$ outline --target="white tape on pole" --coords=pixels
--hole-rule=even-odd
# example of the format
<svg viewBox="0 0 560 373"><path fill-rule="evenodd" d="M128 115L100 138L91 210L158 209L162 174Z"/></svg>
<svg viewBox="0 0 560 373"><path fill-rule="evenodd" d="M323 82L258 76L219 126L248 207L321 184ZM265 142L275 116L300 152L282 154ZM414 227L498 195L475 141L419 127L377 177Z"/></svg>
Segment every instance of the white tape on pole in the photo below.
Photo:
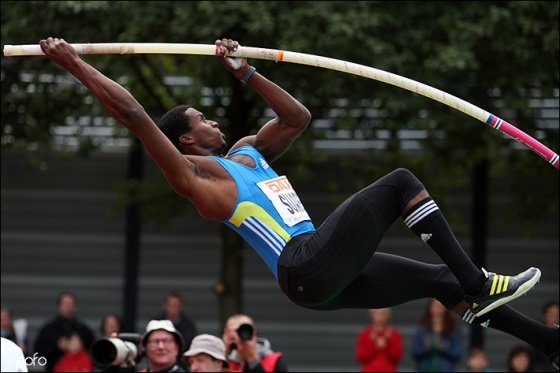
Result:
<svg viewBox="0 0 560 373"><path fill-rule="evenodd" d="M468 102L440 90L419 82L388 72L371 67L336 59L303 53L261 48L240 46L231 56L278 61L314 66L356 75L393 85L427 97L449 106L485 123L507 135L511 138L525 145L558 169L560 168L560 156L527 134L507 122ZM216 55L217 51L216 46L212 44L152 43L93 43L89 44L69 44L81 54L179 54L202 55ZM31 56L44 55L39 45L4 45L4 56Z"/></svg>
<svg viewBox="0 0 560 373"><path fill-rule="evenodd" d="M216 55L216 45L197 44L165 43L73 43L69 44L76 49L79 54L180 54L203 55ZM39 44L35 45L5 45L3 50L4 56L35 56L44 55Z"/></svg>

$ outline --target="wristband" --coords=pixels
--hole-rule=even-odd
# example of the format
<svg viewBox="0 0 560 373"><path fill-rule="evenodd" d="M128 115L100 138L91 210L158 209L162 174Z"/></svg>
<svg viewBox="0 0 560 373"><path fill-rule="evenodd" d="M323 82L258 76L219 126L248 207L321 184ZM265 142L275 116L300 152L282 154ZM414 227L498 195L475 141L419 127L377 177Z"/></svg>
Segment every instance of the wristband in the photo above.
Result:
<svg viewBox="0 0 560 373"><path fill-rule="evenodd" d="M252 66L250 66L249 69L245 75L241 78L241 82L246 83L248 83L247 82L256 70L256 68Z"/></svg>

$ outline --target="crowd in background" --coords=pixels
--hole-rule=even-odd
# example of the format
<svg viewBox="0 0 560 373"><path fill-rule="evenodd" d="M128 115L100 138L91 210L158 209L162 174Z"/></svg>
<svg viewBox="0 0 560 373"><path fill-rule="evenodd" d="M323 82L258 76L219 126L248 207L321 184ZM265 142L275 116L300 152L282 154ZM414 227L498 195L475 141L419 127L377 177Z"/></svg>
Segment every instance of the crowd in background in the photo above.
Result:
<svg viewBox="0 0 560 373"><path fill-rule="evenodd" d="M451 312L435 299L429 299L414 332L410 353L415 363L415 372L452 372L457 371L480 372L488 372L499 371L503 365L508 372L557 372L546 356L533 347L525 344L517 344L512 347L505 362L492 361L483 347L479 346L468 347L464 345L460 330ZM399 329L390 325L390 309L369 310L371 323L358 334L356 345L356 359L361 366L361 372L390 372L399 371L399 366L403 353L402 337ZM552 300L543 305L541 312L542 321L545 325L558 328L559 322L559 304L557 300Z"/></svg>
<svg viewBox="0 0 560 373"><path fill-rule="evenodd" d="M103 316L96 332L77 316L77 296L65 290L56 297L57 314L42 325L33 344L28 341L25 333L26 323L25 319L14 319L9 307L2 306L1 319L2 345L2 371L24 371L33 352L35 357L43 358L42 370L49 372L111 372L126 371L167 372L289 372L288 361L282 352L273 350L271 342L260 334L253 318L244 314L231 315L226 322L221 336L198 333L195 321L186 315L183 308L183 297L177 292L171 291L164 298L161 312L156 312L142 333L137 333L138 339L136 345L139 349L133 358L112 357L114 361L101 361L92 352L92 344L108 338L118 338L122 341L131 341L131 333L123 334L124 323L118 313L110 313ZM505 362L493 361L482 346L468 347L464 345L461 332L451 312L435 299L429 299L417 323L410 348L404 349L402 334L398 327L391 324L391 308L367 310L370 321L356 336L355 357L361 372L397 372L404 353L409 353L415 364L414 369L419 372L451 372L455 371L486 372L498 371L503 366L509 372L555 372L547 357L529 345L519 344L512 347ZM553 299L542 306L542 323L555 328L559 323L559 302ZM146 368L141 368L141 360Z"/></svg>
<svg viewBox="0 0 560 373"><path fill-rule="evenodd" d="M27 365L32 352L41 359L33 370L51 372L110 372L129 371L166 372L288 372L288 365L283 354L272 349L271 342L259 334L258 329L251 317L243 314L231 315L226 322L222 335L199 334L194 320L187 316L183 309L183 298L178 292L171 291L165 296L161 311L154 314L142 333L124 333L124 322L117 313L108 313L101 318L98 331L92 330L77 314L78 298L73 292L63 291L56 298L57 314L42 325L31 349L26 338L16 334L11 312L7 307L2 307L2 371L21 371ZM127 356L120 356L116 351L133 351ZM136 349L128 350L121 347L130 347L130 342ZM14 356L14 361L10 360L5 356ZM106 351L106 356L99 354Z"/></svg>

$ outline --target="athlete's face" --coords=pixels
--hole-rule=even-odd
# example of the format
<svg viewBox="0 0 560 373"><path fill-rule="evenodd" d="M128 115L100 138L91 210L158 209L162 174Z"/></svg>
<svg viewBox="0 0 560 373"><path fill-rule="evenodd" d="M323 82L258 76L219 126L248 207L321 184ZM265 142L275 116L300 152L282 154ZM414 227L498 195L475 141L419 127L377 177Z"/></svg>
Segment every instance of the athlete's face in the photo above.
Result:
<svg viewBox="0 0 560 373"><path fill-rule="evenodd" d="M191 127L190 131L181 136L181 141L189 145L190 148L194 150L193 154L204 155L222 155L226 146L225 136L221 131L217 122L205 118L204 114L194 108L190 108L185 112L189 118L189 122Z"/></svg>

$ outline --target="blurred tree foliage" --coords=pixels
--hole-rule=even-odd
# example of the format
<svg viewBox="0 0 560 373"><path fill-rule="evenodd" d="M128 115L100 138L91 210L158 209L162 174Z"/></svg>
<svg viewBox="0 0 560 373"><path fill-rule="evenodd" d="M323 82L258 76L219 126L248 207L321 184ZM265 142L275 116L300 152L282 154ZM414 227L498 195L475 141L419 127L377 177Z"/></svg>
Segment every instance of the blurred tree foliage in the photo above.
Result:
<svg viewBox="0 0 560 373"><path fill-rule="evenodd" d="M536 93L542 98L558 97L559 2L542 1L473 1L441 2L373 1L1 1L1 32L3 44L35 44L47 36L60 37L71 43L144 42L212 44L216 38L227 37L237 40L243 45L296 51L339 59L377 68L421 82L456 96L503 118L533 137L537 135L534 109L528 105L529 94ZM419 95L379 82L334 71L301 65L255 60L250 62L260 72L292 93L308 107L315 118L328 118L334 99L347 99L349 111L365 100L386 116L379 128L388 130L394 140L399 128L427 129L430 134L423 142L425 150L421 157L410 157L393 145L383 151L371 151L368 157L325 159L314 152L310 145L315 134L308 130L299 143L278 162L278 169L313 178L311 171L323 161L332 162L358 177L358 186L365 186L394 167L409 167L420 177L444 205L445 192L466 184L471 166L482 160L491 160L491 174L498 177L507 174L515 181L514 199L528 203L511 203L512 216L521 218L519 224L526 225L558 213L558 172L532 152L514 148L514 141L461 112ZM170 107L185 102L201 108L201 90L206 87L231 99L229 104L222 97L205 109L207 117L218 117L231 143L257 128L266 106L260 97L227 74L221 65L207 56L173 55L89 55L82 58L129 89L155 121ZM44 57L1 57L2 98L1 102L2 150L33 149L32 156L39 159L44 151L54 151L50 142L52 128L65 123L67 117L107 115L104 110L80 84L66 84L74 80ZM124 203L141 202L145 216L160 223L179 213L174 194L161 178L150 185L120 185ZM545 130L539 140L553 150L559 149L558 128ZM178 88L167 86L163 78L168 75L184 75L192 78L192 84ZM363 118L346 115L336 118L339 129L353 129ZM85 156L99 145L84 137L77 154ZM436 135L443 130L446 134L444 142ZM159 210L149 210L149 206L164 206ZM49 73L58 79L45 80Z"/></svg>

